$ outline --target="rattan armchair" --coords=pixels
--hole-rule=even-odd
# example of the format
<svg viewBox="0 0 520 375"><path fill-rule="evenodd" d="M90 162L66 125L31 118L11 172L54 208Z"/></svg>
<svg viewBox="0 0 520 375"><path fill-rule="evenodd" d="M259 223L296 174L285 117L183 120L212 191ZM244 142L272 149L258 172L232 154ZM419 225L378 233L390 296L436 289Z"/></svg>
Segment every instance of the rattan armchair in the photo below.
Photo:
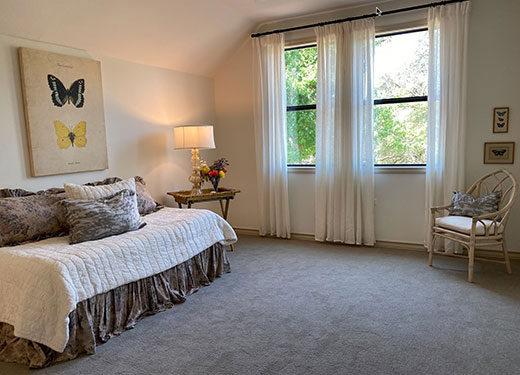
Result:
<svg viewBox="0 0 520 375"><path fill-rule="evenodd" d="M472 195L476 198L497 191L501 191L501 198L498 211L484 215L472 217L452 216L446 216L449 212L451 204L431 208L431 221L429 251L429 265L432 266L434 252L436 254L468 258L468 281L473 282L474 260L493 262L505 264L507 273L511 274L511 267L505 237L505 231L511 208L515 201L518 193L518 183L509 171L500 169L485 175L478 180L465 192ZM436 238L442 238L458 242L468 251L464 254L450 254L433 251ZM484 246L501 246L504 258L492 257L475 257L476 248Z"/></svg>

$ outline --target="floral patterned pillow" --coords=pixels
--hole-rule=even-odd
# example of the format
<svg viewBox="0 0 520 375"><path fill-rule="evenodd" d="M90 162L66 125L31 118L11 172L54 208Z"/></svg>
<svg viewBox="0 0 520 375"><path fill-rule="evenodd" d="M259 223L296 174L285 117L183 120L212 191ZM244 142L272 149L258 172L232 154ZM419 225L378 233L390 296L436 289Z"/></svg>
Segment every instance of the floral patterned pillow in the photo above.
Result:
<svg viewBox="0 0 520 375"><path fill-rule="evenodd" d="M65 219L63 209L56 203L66 199L65 194L35 194L26 196L16 197L0 198L0 247L5 246L13 246L28 241L34 241L49 237L63 235L68 232L68 227Z"/></svg>

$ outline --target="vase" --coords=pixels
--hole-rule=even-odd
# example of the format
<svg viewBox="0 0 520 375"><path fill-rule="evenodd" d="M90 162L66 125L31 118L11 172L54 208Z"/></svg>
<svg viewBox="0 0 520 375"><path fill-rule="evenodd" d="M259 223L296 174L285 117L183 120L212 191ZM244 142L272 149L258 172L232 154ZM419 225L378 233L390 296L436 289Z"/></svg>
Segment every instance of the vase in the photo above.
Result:
<svg viewBox="0 0 520 375"><path fill-rule="evenodd" d="M217 192L218 192L218 187L220 179L219 177L216 177L211 179L211 182L213 186L214 191Z"/></svg>

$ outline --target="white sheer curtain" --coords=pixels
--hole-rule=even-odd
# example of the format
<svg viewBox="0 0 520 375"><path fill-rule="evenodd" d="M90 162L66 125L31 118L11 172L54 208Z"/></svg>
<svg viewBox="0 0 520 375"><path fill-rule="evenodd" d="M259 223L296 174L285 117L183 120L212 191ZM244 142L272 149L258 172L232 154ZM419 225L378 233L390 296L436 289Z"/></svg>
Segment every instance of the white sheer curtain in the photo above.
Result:
<svg viewBox="0 0 520 375"><path fill-rule="evenodd" d="M275 34L253 39L254 57L254 75L255 107L254 114L257 164L257 176L260 218L260 235L271 235L290 239L290 227L287 180L287 161L286 94L284 48L284 34Z"/></svg>
<svg viewBox="0 0 520 375"><path fill-rule="evenodd" d="M426 179L426 218L427 226L425 243L428 247L431 220L430 213L430 207L443 205L451 201L454 191L464 191L464 178L466 109L466 92L467 80L466 76L467 54L468 22L470 10L470 2L458 3L430 8L428 14L429 44L428 115L428 137ZM455 243L446 244L446 251L456 251ZM436 248L438 242L441 247L441 241L436 241Z"/></svg>
<svg viewBox="0 0 520 375"><path fill-rule="evenodd" d="M316 208L315 239L321 241L332 241L353 244L373 245L375 241L374 218L374 177L373 154L373 67L375 24L374 19L364 19L356 21L319 27L315 28L318 50L317 116L316 143Z"/></svg>

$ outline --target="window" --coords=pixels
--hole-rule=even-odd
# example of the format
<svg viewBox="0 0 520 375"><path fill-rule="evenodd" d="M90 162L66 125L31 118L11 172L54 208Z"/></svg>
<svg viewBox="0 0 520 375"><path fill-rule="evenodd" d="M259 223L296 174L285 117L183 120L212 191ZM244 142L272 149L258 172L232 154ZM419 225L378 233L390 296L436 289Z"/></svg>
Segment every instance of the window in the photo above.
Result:
<svg viewBox="0 0 520 375"><path fill-rule="evenodd" d="M316 119L316 94L317 72L317 49L314 44L313 46L309 46L286 49L285 57L287 104L287 161L288 165L315 165L315 157Z"/></svg>
<svg viewBox="0 0 520 375"><path fill-rule="evenodd" d="M374 160L376 165L426 165L427 130L427 96L428 68L428 34L427 29L423 29L377 36L375 44L374 79Z"/></svg>
<svg viewBox="0 0 520 375"><path fill-rule="evenodd" d="M410 165L419 166L426 164L428 51L428 29L420 29L376 36L375 45L374 78L374 161L376 166ZM287 146L289 166L311 166L315 164L316 108L317 62L317 49L315 45L285 49L285 58L287 101Z"/></svg>

